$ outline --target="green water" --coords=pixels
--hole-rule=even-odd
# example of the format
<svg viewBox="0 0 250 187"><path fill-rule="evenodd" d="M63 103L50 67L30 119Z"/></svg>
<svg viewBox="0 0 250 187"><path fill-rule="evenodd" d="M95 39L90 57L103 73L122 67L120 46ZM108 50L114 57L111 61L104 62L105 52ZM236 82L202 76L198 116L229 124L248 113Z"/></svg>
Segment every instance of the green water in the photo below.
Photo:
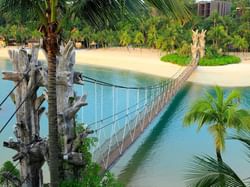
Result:
<svg viewBox="0 0 250 187"><path fill-rule="evenodd" d="M214 156L214 151L213 140L210 134L208 134L207 129L202 129L198 134L194 127L188 128L183 128L182 123L183 117L191 103L203 95L204 91L211 91L211 87L188 84L175 98L155 120L139 139L124 155L113 167L112 170L125 185L136 187L181 187L185 186L184 182L185 167L186 169L193 155L206 154ZM129 86L143 86L155 84L163 80L162 78L141 74L134 73L127 71L123 71L100 68L85 66L77 66L77 69L87 75L107 82ZM225 161L229 163L242 178L246 178L249 174L250 165L246 160L244 152L244 147L239 143L230 140L226 142L226 150L223 154ZM83 108L78 114L78 121L88 124L94 121L101 118L101 109L95 106L95 90L93 85L86 83L84 87L76 86L77 94L81 96L84 92L88 94L88 106ZM6 122L15 108L11 101L7 100L0 112L0 122L1 126ZM103 116L109 116L112 111L111 103L113 99L112 94L112 90L108 88L104 88L104 112ZM250 108L250 88L239 88L242 92L242 107L246 108ZM120 111L126 106L125 96L127 94L122 90L117 90L118 105L115 110ZM0 80L1 85L0 100L9 92L13 86L12 82ZM11 123L0 137L1 146L3 141L8 139L12 135L13 125L16 123L14 118ZM11 158L16 152L0 147L2 153L0 158L0 165L5 161ZM47 119L45 114L42 118L41 133L42 137L47 136ZM2 61L0 66L1 70L7 69L11 69L11 65L6 61ZM130 91L130 97L131 99L130 104L136 103L136 92ZM96 105L100 106L100 91L98 91L96 96L97 98ZM45 179L48 180L48 175L45 173ZM97 116L93 115L97 109ZM224 89L228 92L232 89ZM96 90L100 90L99 86Z"/></svg>

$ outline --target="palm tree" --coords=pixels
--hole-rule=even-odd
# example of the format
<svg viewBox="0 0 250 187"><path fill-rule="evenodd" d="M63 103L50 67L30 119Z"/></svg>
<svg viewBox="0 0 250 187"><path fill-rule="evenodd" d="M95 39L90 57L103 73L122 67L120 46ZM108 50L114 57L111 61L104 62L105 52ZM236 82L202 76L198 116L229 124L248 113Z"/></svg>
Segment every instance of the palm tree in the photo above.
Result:
<svg viewBox="0 0 250 187"><path fill-rule="evenodd" d="M239 108L240 92L233 90L224 100L224 94L223 90L219 87L215 87L215 91L216 97L214 97L208 92L205 97L195 102L191 107L189 112L185 115L184 120L184 125L187 126L193 125L196 122L198 132L204 125L207 125L209 132L214 136L214 142L216 150L217 160L222 163L222 158L221 153L225 148L225 138L227 134L227 129L229 128L238 130L245 129L250 129L249 117L249 113L245 110Z"/></svg>
<svg viewBox="0 0 250 187"><path fill-rule="evenodd" d="M212 41L214 47L216 47L216 49L222 48L223 46L223 45L228 38L228 34L227 31L226 31L224 26L220 25L213 27L209 30L207 35L208 39L208 40Z"/></svg>
<svg viewBox="0 0 250 187"><path fill-rule="evenodd" d="M249 178L245 180L242 180L237 174L230 166L223 162L219 162L211 157L209 156L203 156L201 157L195 156L191 164L191 166L188 170L186 176L186 181L189 185L188 186L204 187L211 186L219 186L222 182L224 183L223 187L250 187ZM248 131L242 131L242 132L231 137L230 139L233 139L241 141L246 147L247 148L248 158L250 162L250 132Z"/></svg>
<svg viewBox="0 0 250 187"><path fill-rule="evenodd" d="M129 31L122 31L120 37L120 45L122 46L126 46L128 50L128 47L131 42L131 38L128 32Z"/></svg>
<svg viewBox="0 0 250 187"><path fill-rule="evenodd" d="M238 35L234 35L231 40L232 45L234 49L239 49L240 53L241 52L245 50L248 49L249 45L248 47L248 43L246 39Z"/></svg>
<svg viewBox="0 0 250 187"><path fill-rule="evenodd" d="M143 33L139 31L139 32L136 33L134 40L134 42L137 46L138 48L138 46L141 47L144 43L144 37Z"/></svg>
<svg viewBox="0 0 250 187"><path fill-rule="evenodd" d="M211 158L213 157L207 156L203 156L201 157L195 156L192 162L191 163L191 167L189 168L185 177L189 187L237 187L248 187L250 186L244 183L244 182L236 173L230 166L223 162L218 162L218 160Z"/></svg>
<svg viewBox="0 0 250 187"><path fill-rule="evenodd" d="M59 52L59 40L61 32L62 32L61 23L63 19L68 19L78 17L87 21L98 28L103 28L119 20L120 14L130 15L126 13L132 12L140 14L142 9L143 12L149 5L154 6L164 13L183 19L187 16L187 12L182 1L166 0L149 0L145 1L137 0L113 0L109 1L105 0L48 0L0 0L0 13L4 13L8 12L12 14L17 14L32 20L39 20L40 30L43 34L43 41L44 45L43 47L47 53L48 63L48 104L49 138L49 148L50 162L49 166L50 170L51 186L54 187L58 186L59 182L59 167L61 158L60 157L60 150L58 134L57 117L56 86L56 57Z"/></svg>

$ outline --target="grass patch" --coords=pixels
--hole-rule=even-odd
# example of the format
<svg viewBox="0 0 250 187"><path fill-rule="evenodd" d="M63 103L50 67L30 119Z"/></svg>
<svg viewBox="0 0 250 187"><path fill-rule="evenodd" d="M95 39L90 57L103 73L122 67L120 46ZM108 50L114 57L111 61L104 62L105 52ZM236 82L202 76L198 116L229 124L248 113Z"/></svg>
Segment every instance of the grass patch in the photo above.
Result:
<svg viewBox="0 0 250 187"><path fill-rule="evenodd" d="M222 56L206 57L200 60L199 65L202 66L215 66L231 64L235 64L240 62L241 61L239 57L230 55L220 55ZM175 53L176 54L169 54L162 57L161 60L165 62L169 62L180 65L184 66L185 65L189 64L191 60L191 57L189 56L182 56Z"/></svg>

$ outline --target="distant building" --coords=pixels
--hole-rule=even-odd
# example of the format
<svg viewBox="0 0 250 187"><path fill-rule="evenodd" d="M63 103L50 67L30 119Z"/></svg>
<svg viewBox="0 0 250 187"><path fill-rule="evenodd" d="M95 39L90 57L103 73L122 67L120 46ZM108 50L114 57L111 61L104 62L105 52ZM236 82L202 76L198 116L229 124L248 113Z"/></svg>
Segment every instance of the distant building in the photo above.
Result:
<svg viewBox="0 0 250 187"><path fill-rule="evenodd" d="M220 16L224 16L230 14L231 10L231 2L230 0L226 1L227 0L222 1L218 0L201 0L196 2L198 7L197 12L198 16L206 17L210 16L213 12L217 12Z"/></svg>

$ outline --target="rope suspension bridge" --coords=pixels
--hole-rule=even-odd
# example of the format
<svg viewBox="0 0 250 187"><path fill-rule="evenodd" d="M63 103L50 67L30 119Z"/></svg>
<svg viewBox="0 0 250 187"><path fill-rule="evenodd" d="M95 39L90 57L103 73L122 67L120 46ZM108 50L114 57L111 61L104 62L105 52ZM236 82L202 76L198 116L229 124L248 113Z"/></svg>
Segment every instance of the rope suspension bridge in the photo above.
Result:
<svg viewBox="0 0 250 187"><path fill-rule="evenodd" d="M139 137L164 108L168 103L176 94L180 90L197 66L198 62L198 58L192 61L186 68L181 68L168 80L161 81L160 83L144 87L132 87L120 85L117 85L106 82L87 76L83 76L84 82L94 86L94 109L94 121L85 125L94 133L93 137L97 137L98 141L96 146L94 146L92 151L94 160L101 165L103 171L108 170L123 154ZM103 91L104 87L108 87L112 96L112 100L110 106L112 114L104 117L104 101L106 98ZM125 108L118 111L117 108L118 103L121 99L125 100ZM124 98L118 98L117 93L122 91L125 92ZM100 119L97 121L97 113L100 113ZM97 89L101 90L99 94L97 94ZM132 93L136 99L130 97ZM97 107L97 100L99 100L99 104Z"/></svg>
<svg viewBox="0 0 250 187"><path fill-rule="evenodd" d="M81 85L83 89L87 84L93 88L94 92L93 96L94 100L88 104L94 109L94 120L86 124L88 132L92 132L89 136L98 138L97 145L93 146L91 150L93 154L93 160L100 164L103 172L109 169L142 134L144 131L163 110L171 100L182 87L198 65L199 57L198 52L188 66L180 68L171 78L152 85L139 87L114 84L88 76L80 74L86 85ZM0 103L1 108L10 96L11 97L19 88L21 84L27 84L27 88L32 91L27 93L17 100L14 99L16 106L15 110L10 117L0 128L0 135L7 128L13 118L21 109L24 111L29 109L28 100L35 98L37 102L35 107L30 110L34 114L38 113L38 118L45 109L39 107L45 99L44 95L37 97L35 91L40 87L36 84L44 86L46 80L41 73L36 80L26 78L30 72L33 73L38 70L42 70L41 64L38 63L32 70L28 69L21 74L16 74L16 80L13 73L8 73L9 77L15 81L15 85L3 99ZM35 132L39 132L39 125L34 129L32 129L31 135L25 144L20 144L19 140L16 142L4 142L4 146L20 151L13 157L13 161L21 161L25 156L19 146L23 146L24 152L40 145L46 147L46 142ZM85 105L84 96L75 101L72 106L74 110L69 114L74 117L74 111L78 111L80 107ZM25 175L18 182L22 184L31 179L29 175ZM64 156L72 152L72 146L65 146ZM107 103L107 97L104 92L104 89L108 91L111 103ZM65 114L59 113L66 122L70 122ZM30 119L24 118L27 122L32 121L33 115L28 115ZM19 123L21 130L25 130L22 123ZM6 178L10 177L10 173L6 173ZM109 111L104 107L108 105ZM63 79L61 79L59 83L63 83ZM71 145L68 141L71 137L65 143ZM65 86L64 83L58 86ZM15 134L18 140L19 135ZM72 97L71 92L68 97ZM107 111L112 113L107 115ZM122 96L118 93L123 92ZM125 103L122 106L121 102ZM44 153L46 157L46 152L42 152ZM41 163L44 162L42 158ZM18 162L15 167L17 167ZM84 115L83 120L84 123Z"/></svg>

